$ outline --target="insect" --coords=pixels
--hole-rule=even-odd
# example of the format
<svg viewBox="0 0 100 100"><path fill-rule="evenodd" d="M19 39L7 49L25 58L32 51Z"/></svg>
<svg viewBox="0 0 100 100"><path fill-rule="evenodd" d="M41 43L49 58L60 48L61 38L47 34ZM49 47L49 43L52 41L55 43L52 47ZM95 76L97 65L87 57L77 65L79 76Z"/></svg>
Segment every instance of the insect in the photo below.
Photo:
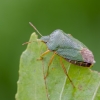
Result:
<svg viewBox="0 0 100 100"><path fill-rule="evenodd" d="M50 66L55 56L55 55L59 55L60 57L60 62L65 73L69 79L73 86L74 87L75 87L68 75L68 74L62 61L62 59L64 59L69 62L76 65L85 67L89 67L93 65L95 62L93 54L83 43L76 39L71 35L70 34L66 34L66 33L59 29L56 30L51 33L50 35L46 36L42 36L38 30L34 26L31 22L28 23L39 33L41 37L40 40L44 43L45 43L48 49L48 50L43 53L40 57L40 59L44 59L43 58L47 53L52 52L54 53L50 60L49 64L48 65L48 69L49 71L49 66ZM47 72L47 74L46 77L48 74Z"/></svg>

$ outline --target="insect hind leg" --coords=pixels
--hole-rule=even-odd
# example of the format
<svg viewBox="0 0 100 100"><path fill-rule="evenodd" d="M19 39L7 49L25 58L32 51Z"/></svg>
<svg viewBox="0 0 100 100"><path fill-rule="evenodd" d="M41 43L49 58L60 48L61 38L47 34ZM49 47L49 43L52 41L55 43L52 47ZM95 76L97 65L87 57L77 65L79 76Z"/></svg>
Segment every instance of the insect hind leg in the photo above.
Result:
<svg viewBox="0 0 100 100"><path fill-rule="evenodd" d="M60 62L64 72L68 78L74 88L76 87L74 85L68 74L64 65L62 61L62 57L60 57Z"/></svg>

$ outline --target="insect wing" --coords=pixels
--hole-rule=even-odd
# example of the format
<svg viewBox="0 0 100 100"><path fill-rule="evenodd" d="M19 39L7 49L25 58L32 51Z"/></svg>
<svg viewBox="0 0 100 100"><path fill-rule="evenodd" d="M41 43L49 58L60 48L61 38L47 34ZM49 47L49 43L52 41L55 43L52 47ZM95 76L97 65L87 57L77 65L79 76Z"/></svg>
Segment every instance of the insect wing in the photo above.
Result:
<svg viewBox="0 0 100 100"><path fill-rule="evenodd" d="M71 49L63 48L65 49L59 48L56 52L56 53L66 59L78 61L82 61L83 62L84 61L81 54L79 50Z"/></svg>

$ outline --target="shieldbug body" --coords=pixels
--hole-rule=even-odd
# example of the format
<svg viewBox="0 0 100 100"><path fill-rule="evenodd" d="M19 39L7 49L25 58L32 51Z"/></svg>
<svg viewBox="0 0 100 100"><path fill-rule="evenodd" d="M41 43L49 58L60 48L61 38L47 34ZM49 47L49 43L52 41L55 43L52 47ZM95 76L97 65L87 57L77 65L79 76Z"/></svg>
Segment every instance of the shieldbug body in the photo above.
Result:
<svg viewBox="0 0 100 100"><path fill-rule="evenodd" d="M95 63L94 57L91 51L82 43L73 37L69 34L64 33L62 30L58 29L57 29L48 36L44 36L40 38L47 46L49 50L54 52L58 55L62 57L71 63L81 66L85 67L89 67Z"/></svg>
<svg viewBox="0 0 100 100"><path fill-rule="evenodd" d="M55 55L59 55L60 57L60 61L62 65L62 69L63 68L65 73L69 79L73 86L74 86L71 80L68 75L66 70L63 64L62 59L64 59L69 62L76 65L85 67L89 67L93 65L95 62L93 54L83 43L76 39L71 35L70 34L66 34L66 33L59 29L56 30L51 33L50 35L46 36L42 36L38 30L34 27L32 23L29 24L41 35L41 36L40 40L44 43L45 43L48 49L47 51L43 53L40 57L40 59L43 59L43 56L50 52L54 52L53 56L52 56L48 65L48 69L49 71L49 67L52 62L53 59ZM46 77L48 75L47 73Z"/></svg>

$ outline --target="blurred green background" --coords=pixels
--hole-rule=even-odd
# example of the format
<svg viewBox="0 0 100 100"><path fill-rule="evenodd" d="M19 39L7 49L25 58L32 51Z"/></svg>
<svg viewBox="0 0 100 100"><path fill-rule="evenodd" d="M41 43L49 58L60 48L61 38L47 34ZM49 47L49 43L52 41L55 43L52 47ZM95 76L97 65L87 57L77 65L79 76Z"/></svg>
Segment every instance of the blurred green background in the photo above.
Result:
<svg viewBox="0 0 100 100"><path fill-rule="evenodd" d="M44 36L45 35L49 34L56 29L61 29L67 33L71 33L73 36L83 42L92 51L93 51L95 57L96 63L93 68L95 70L100 71L99 63L100 47L100 4L99 0L47 0L0 0L0 47L1 45L0 52L0 100L14 100L15 98L15 94L17 90L18 71L19 67L19 61L21 53L25 50L26 46L22 46L22 42L23 43L29 40L31 33L35 31L32 28L32 27L28 24L30 20Z"/></svg>

